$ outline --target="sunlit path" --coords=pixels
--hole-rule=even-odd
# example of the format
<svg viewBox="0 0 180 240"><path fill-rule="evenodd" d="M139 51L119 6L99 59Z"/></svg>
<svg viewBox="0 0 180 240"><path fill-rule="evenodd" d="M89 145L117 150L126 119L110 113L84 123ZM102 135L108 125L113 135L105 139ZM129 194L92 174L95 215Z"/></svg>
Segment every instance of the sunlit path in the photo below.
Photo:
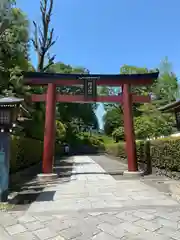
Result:
<svg viewBox="0 0 180 240"><path fill-rule="evenodd" d="M156 240L165 239L179 239L180 236L179 225L180 218L179 203L166 194L153 187L139 179L124 179L120 172L125 166L120 164L119 173L121 177L117 180L105 171L105 164L102 169L102 162L107 165L108 161L114 162L106 156L76 156L68 159L74 163L72 165L71 176L68 181L64 182L60 179L46 187L34 202L29 207L26 211L14 211L9 215L2 213L0 224L5 227L6 231L13 236L13 239L19 239L25 237L21 239L33 239L32 236L37 237L36 239L46 239L51 240L62 239L66 240L71 239L81 240L88 239L106 239L110 240L123 239L140 239L140 240L152 238ZM9 226L8 221L12 224L17 225ZM113 171L113 165L110 170Z"/></svg>

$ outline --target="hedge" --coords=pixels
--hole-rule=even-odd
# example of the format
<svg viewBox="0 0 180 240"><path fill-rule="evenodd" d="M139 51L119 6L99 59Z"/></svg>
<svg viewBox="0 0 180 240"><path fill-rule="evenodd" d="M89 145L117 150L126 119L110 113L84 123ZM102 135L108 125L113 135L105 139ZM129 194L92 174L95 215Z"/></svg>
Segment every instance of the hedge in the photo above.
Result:
<svg viewBox="0 0 180 240"><path fill-rule="evenodd" d="M145 141L136 141L137 157L139 163L147 163L148 157L150 157L152 167L163 169L166 169L172 171L180 171L180 137L168 137L170 138L165 138L149 141L151 142ZM118 143L106 144L106 152L111 155L125 159L126 157L125 146L125 142L122 142ZM148 144L150 145L148 150ZM149 155L148 153L149 150Z"/></svg>
<svg viewBox="0 0 180 240"><path fill-rule="evenodd" d="M18 171L19 170L24 169L30 166L40 162L42 158L42 154L43 144L41 141L33 139L24 138L22 137L12 136L11 141L10 163L10 173L13 173Z"/></svg>
<svg viewBox="0 0 180 240"><path fill-rule="evenodd" d="M70 152L73 153L78 153L80 154L82 149L82 152L86 151L91 152L92 149L92 153L97 152L104 152L105 148L103 140L98 136L94 135L91 135L91 136L87 133L80 133L82 134L73 135L71 139L65 143L68 143L70 146ZM56 156L63 156L64 154L64 149L63 142L57 142L55 146L55 150Z"/></svg>
<svg viewBox="0 0 180 240"><path fill-rule="evenodd" d="M11 138L11 142L10 163L10 173L14 173L18 171L29 167L33 165L41 162L42 158L43 146L43 142L39 140L21 137L13 136ZM83 146L85 145L93 147L95 149L101 150L104 149L104 145L102 141L96 137L87 135L85 134L78 138L74 139L73 138L75 146L76 145ZM62 156L64 153L63 145L60 143L56 143L55 146L55 154L58 156Z"/></svg>

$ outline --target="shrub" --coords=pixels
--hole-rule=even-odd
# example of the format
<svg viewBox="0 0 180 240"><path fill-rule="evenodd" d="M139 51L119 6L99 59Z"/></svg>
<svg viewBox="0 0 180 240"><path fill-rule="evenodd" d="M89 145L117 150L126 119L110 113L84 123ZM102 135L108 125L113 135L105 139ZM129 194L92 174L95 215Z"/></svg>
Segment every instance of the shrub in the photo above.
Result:
<svg viewBox="0 0 180 240"><path fill-rule="evenodd" d="M42 142L38 140L25 138L21 137L12 136L11 144L10 161L10 173L13 173L17 171L28 167L41 161L42 157L42 150L43 144Z"/></svg>
<svg viewBox="0 0 180 240"><path fill-rule="evenodd" d="M116 129L115 129L112 134L113 139L117 142L121 141L119 140L124 140L124 136L125 138L124 133L124 127L120 127Z"/></svg>
<svg viewBox="0 0 180 240"><path fill-rule="evenodd" d="M96 148L100 150L103 150L104 149L104 145L103 141L99 138L94 136L89 136L88 139L89 145Z"/></svg>
<svg viewBox="0 0 180 240"><path fill-rule="evenodd" d="M105 149L107 153L116 157L126 158L126 154L125 149L124 142L121 142L117 143L112 143L105 145Z"/></svg>
<svg viewBox="0 0 180 240"><path fill-rule="evenodd" d="M172 114L164 114L157 109L155 105L148 103L140 106L139 111L140 109L141 115L139 116L134 118L134 125L136 137L138 139L143 139L157 137L162 135L166 136L170 135L173 131L173 126L175 122L175 120Z"/></svg>
<svg viewBox="0 0 180 240"><path fill-rule="evenodd" d="M150 156L153 168L154 167L156 167L162 169L166 169L172 171L180 171L180 138L178 137L169 137L167 138L159 139L151 141L150 144ZM108 144L104 147L106 147L106 152L117 157L124 158L122 159L126 158L125 144L126 143L122 142L120 143ZM148 151L146 147L147 141L136 141L137 158L138 162L142 163L147 161L147 157Z"/></svg>
<svg viewBox="0 0 180 240"><path fill-rule="evenodd" d="M152 165L157 167L160 168L165 169L163 168L173 171L180 171L180 138L176 138L170 137L172 138L167 138L159 140L153 141L151 143L150 152L151 150L151 155Z"/></svg>
<svg viewBox="0 0 180 240"><path fill-rule="evenodd" d="M84 133L80 136L79 137L80 139L79 144L81 145L85 145L87 146L96 148L101 150L104 149L104 144L102 140L99 136L94 135L90 135L86 133Z"/></svg>
<svg viewBox="0 0 180 240"><path fill-rule="evenodd" d="M65 140L66 134L66 127L61 121L57 120L56 120L56 141L59 142L63 142L61 141Z"/></svg>
<svg viewBox="0 0 180 240"><path fill-rule="evenodd" d="M83 146L92 147L100 150L104 149L104 143L102 139L98 136L94 135L90 135L89 133L82 133L74 135L72 139L70 139L72 140L67 142L69 143L71 147L79 147Z"/></svg>

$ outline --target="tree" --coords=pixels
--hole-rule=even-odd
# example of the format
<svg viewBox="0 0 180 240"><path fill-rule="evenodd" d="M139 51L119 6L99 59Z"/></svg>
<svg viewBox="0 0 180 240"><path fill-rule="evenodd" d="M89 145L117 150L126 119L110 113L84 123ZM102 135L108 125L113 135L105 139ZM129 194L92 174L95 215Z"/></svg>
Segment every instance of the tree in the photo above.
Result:
<svg viewBox="0 0 180 240"><path fill-rule="evenodd" d="M121 106L118 105L120 104L106 104L105 107L107 112L104 119L104 127L106 134L110 135L114 132L113 136L115 133L119 133L119 131L115 131L116 128L124 126L123 125L123 112ZM120 73L123 74L129 74L146 73L150 72L147 68L143 68L132 66L127 65L123 65L120 70ZM132 86L132 92L134 92L137 94L141 94L146 95L151 91L150 87L142 87L144 86L138 87L136 86ZM137 109L140 107L140 104L136 103L138 104L133 104L133 110L134 116L138 116L142 113ZM105 93L105 88L104 91Z"/></svg>
<svg viewBox="0 0 180 240"><path fill-rule="evenodd" d="M156 97L156 102L155 102L157 106L161 106L172 102L176 100L176 95L178 91L178 81L176 76L172 71L172 66L167 57L161 62L160 67L160 75L156 83L153 87L153 90L152 90Z"/></svg>
<svg viewBox="0 0 180 240"><path fill-rule="evenodd" d="M41 25L37 24L34 20L33 22L34 26L34 37L32 40L34 48L37 53L38 60L37 71L41 71L42 72L46 71L50 68L49 67L53 65L55 59L55 55L51 56L49 52L52 46L55 44L56 40L54 40L54 28L51 28L50 25L52 15L53 7L54 0L41 0L40 3L41 21ZM47 57L47 61L48 59L47 65L45 62Z"/></svg>
<svg viewBox="0 0 180 240"><path fill-rule="evenodd" d="M57 118L61 121L66 123L71 121L76 118L82 121L84 125L88 126L89 125L93 125L93 127L97 129L98 127L98 123L97 118L94 111L96 108L96 104L78 103L58 103L57 106ZM61 73L83 73L87 74L89 72L86 68L80 67L75 67L75 68L69 65L64 64L60 62L54 64L50 67L48 71L52 72ZM69 87L64 86L60 87L57 87L57 92L64 94L74 95L78 94L83 94L83 86L73 86Z"/></svg>
<svg viewBox="0 0 180 240"><path fill-rule="evenodd" d="M143 139L161 136L162 135L167 136L173 132L173 127L175 123L175 121L174 117L170 114L164 114L159 111L153 104L145 104L140 107L140 111L142 112L142 115L135 118L134 121L136 138L139 139Z"/></svg>
<svg viewBox="0 0 180 240"><path fill-rule="evenodd" d="M25 93L22 83L22 79L20 75L22 70L27 70L28 66L28 53L29 47L28 42L29 38L28 29L29 26L26 17L20 9L14 7L10 9L10 15L11 20L9 24L5 24L7 25L3 32L1 29L0 40L0 78L1 76L0 92L1 94L8 91L16 94L17 96Z"/></svg>
<svg viewBox="0 0 180 240"><path fill-rule="evenodd" d="M14 21L12 13L12 7L15 5L16 1L14 0L1 0L0 3L0 37L4 34L6 30L10 27L13 22L14 24Z"/></svg>
<svg viewBox="0 0 180 240"><path fill-rule="evenodd" d="M140 74L149 73L154 71L156 70L150 70L146 68L133 66L125 65L123 65L120 70L120 73L123 74ZM131 89L132 92L138 95L147 95L152 92L152 86L146 85L148 86L132 86ZM140 103L136 103L134 104L133 105L133 112L134 116L139 116L140 113L138 109L141 105Z"/></svg>
<svg viewBox="0 0 180 240"><path fill-rule="evenodd" d="M36 71L43 72L48 71L50 67L54 64L55 54L51 57L49 52L51 48L55 43L54 36L54 30L55 29L50 26L53 8L53 0L41 0L40 2L41 22L42 23L38 24L34 21L33 20L34 28L34 36L31 40L33 44L35 52L37 53L38 63L36 69ZM33 137L43 139L42 131L43 132L44 131L45 111L45 107L44 103L35 103L31 106L33 106L33 111L31 112L32 116L32 121L28 123L27 129L27 134L30 138L31 132L33 132ZM31 89L31 93L33 93L40 94L45 92L45 88L43 87L32 87ZM32 66L31 65L31 69L34 70ZM32 127L34 129L31 131ZM46 64L46 60L48 60L47 62ZM33 130L36 129L38 130Z"/></svg>
<svg viewBox="0 0 180 240"><path fill-rule="evenodd" d="M106 112L105 116L104 117L104 130L107 135L111 135L113 131L117 128L121 126L123 126L123 119L122 108L118 107L114 107L112 108Z"/></svg>
<svg viewBox="0 0 180 240"><path fill-rule="evenodd" d="M131 90L137 94L142 95L148 95L150 92L155 98L151 104L133 104L134 121L136 137L139 138L156 137L162 135L166 135L170 134L173 130L173 126L175 122L174 117L170 114L162 114L158 109L161 103L165 104L169 102L173 101L174 97L178 92L177 79L175 75L171 71L171 65L166 58L162 63L160 67L160 76L157 81L156 80L152 86L132 86ZM110 135L111 134L116 141L123 138L123 122L119 120L122 119L122 110L117 116L117 105L109 105L105 118L105 123L104 127L106 134ZM133 66L123 65L119 71L123 74L147 73L155 70L149 70L146 68L141 68Z"/></svg>
<svg viewBox="0 0 180 240"><path fill-rule="evenodd" d="M143 67L139 67L128 65L123 65L120 69L120 73L123 74L140 74L149 73L154 71L156 70L150 70L144 67L143 69ZM152 86L132 86L131 90L133 90L131 91L137 94L148 94L151 90Z"/></svg>

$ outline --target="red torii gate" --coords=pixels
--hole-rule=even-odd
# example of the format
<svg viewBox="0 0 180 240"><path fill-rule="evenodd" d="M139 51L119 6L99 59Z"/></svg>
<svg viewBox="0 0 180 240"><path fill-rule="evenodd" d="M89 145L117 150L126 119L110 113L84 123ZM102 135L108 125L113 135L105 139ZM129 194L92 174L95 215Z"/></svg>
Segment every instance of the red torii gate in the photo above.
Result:
<svg viewBox="0 0 180 240"><path fill-rule="evenodd" d="M40 94L32 94L32 102L46 102L45 130L44 139L43 166L43 173L47 174L52 173L53 169L54 150L55 130L55 108L56 102L114 102L119 103L123 105L124 123L125 134L126 144L126 148L128 163L128 171L133 172L139 171L138 170L136 155L136 149L134 131L133 122L132 103L141 103L150 102L151 100L150 96L140 96L132 94L130 89L131 85L151 85L158 77L159 72L148 73L144 74L122 74L114 75L92 74L57 74L51 73L29 72L25 72L24 75L24 81L26 85L34 85L47 86L47 93L39 95ZM62 95L56 92L56 86L72 86L75 85L84 85L85 95ZM111 86L122 87L122 96L96 96L96 86Z"/></svg>

